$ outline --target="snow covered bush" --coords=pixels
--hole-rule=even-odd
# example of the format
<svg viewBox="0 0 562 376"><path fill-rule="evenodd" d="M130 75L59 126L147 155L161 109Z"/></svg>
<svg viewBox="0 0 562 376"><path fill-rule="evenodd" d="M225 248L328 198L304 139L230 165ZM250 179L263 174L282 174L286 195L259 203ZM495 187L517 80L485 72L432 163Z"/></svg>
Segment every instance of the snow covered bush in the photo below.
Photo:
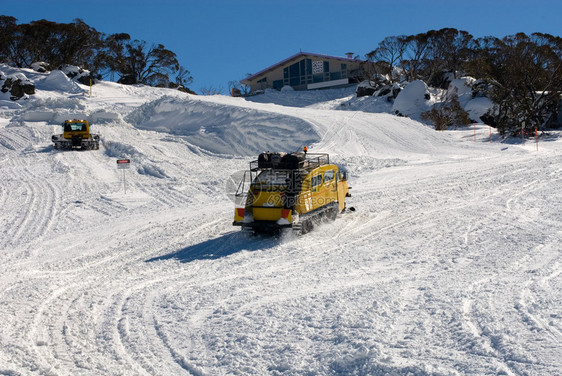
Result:
<svg viewBox="0 0 562 376"><path fill-rule="evenodd" d="M447 94L447 100L442 104L434 106L431 110L421 113L421 119L425 121L432 121L436 130L444 130L451 126L461 126L468 125L470 121L468 114L460 105L456 89Z"/></svg>

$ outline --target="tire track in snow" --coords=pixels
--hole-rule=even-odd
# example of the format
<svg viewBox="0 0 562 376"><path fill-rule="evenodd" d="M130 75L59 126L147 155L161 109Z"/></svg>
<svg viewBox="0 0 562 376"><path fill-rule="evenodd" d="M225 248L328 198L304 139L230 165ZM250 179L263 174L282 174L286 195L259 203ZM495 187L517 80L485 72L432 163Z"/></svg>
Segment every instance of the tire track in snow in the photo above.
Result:
<svg viewBox="0 0 562 376"><path fill-rule="evenodd" d="M25 200L21 206L23 210L21 215L16 217L18 220L8 226L8 245L12 247L18 247L39 241L49 230L52 225L57 214L58 207L57 202L59 199L60 194L49 180L40 179L36 179L28 167L16 167L19 172L17 176L25 190L21 195L25 195ZM14 207L13 201L10 206Z"/></svg>
<svg viewBox="0 0 562 376"><path fill-rule="evenodd" d="M152 375L178 374L179 369L189 373L197 375L202 373L194 366L169 342L166 332L162 330L156 313L155 300L162 293L162 289L175 289L178 283L185 283L185 278L197 274L202 264L200 263L191 268L178 270L174 273L165 275L159 278L143 279L132 288L127 289L115 310L115 335L122 349L141 367ZM222 219L216 219L204 225L207 230L222 223ZM202 229L198 227L186 233L186 237L200 233ZM158 342L149 339L159 339ZM180 368L173 368L174 364Z"/></svg>
<svg viewBox="0 0 562 376"><path fill-rule="evenodd" d="M13 247L18 234L22 232L26 222L28 221L31 215L30 207L33 200L32 191L31 187L25 184L18 186L17 190L13 190L14 188L10 186L12 199L9 206L7 205L4 207L12 207L16 206L13 202L16 194L20 197L17 216L12 215L13 220L4 227L4 234L1 246L4 248Z"/></svg>
<svg viewBox="0 0 562 376"><path fill-rule="evenodd" d="M198 268L194 270L190 269L177 274L169 274L159 278L143 278L131 288L124 290L119 286L115 286L122 295L114 309L113 317L107 317L113 324L115 341L132 362L141 367L150 374L177 374L178 369L174 369L172 365L176 364L183 370L194 373L195 368L188 363L180 354L176 353L173 347L167 342L165 333L159 329L158 319L154 316L153 297L160 293L160 286L170 287L174 286L174 282L183 280L186 273L193 274L197 273ZM201 229L197 228L185 234L188 236L192 234L200 233ZM150 338L159 338L161 342L155 342ZM219 223L223 220L215 220L210 225Z"/></svg>
<svg viewBox="0 0 562 376"><path fill-rule="evenodd" d="M562 337L558 328L550 323L531 308L535 303L536 296L531 291L533 286L545 279L525 279L529 271L516 268L509 273L509 277L501 275L487 277L473 283L467 291L468 297L463 299L463 318L483 356L490 357L496 361L501 360L503 371L511 375L521 374L524 369L531 369L540 374L553 374L560 366L555 363L550 363L548 359L556 359L556 354L562 342ZM550 339L549 345L545 346L545 338L541 339L539 343L544 355L537 351L527 352L536 345L534 332L546 333ZM532 259L541 259L536 255L527 255L517 261L514 265L532 265ZM508 284L513 285L513 276L518 276L516 284L521 290L509 289L501 287ZM546 278L561 274L559 270L551 273ZM505 321L509 327L504 329ZM527 354L536 354L540 356L531 356ZM511 333L517 333L516 338Z"/></svg>
<svg viewBox="0 0 562 376"><path fill-rule="evenodd" d="M527 368L543 374L550 374L560 366L549 361L558 357L550 349L560 348L562 340L559 321L555 316L543 317L549 310L542 306L537 292L542 291L540 285L560 275L560 256L553 251L557 246L558 240L549 240L553 235L546 237L547 242L534 247L517 259L504 271L498 271L472 284L463 303L463 316L466 324L476 339L503 361L505 368L512 374L520 374ZM550 171L551 167L541 170L517 169L517 175L531 175L533 179L526 178L526 182L520 185L520 190L511 190L509 195L502 197L504 203L506 219L514 222L513 231L520 232L535 228L544 230L545 223L552 227L554 234L560 233L560 225L549 218L553 214L548 210L537 216L533 209L537 206L549 209L561 198L554 195L552 204L536 206L537 197L545 197L545 191L549 191L554 177L559 180L558 175ZM549 341L542 339L537 343L535 332L548 334ZM502 285L519 286L520 289L505 289ZM517 338L510 336L509 332L518 332ZM504 328L504 321L509 322L509 328ZM541 237L537 237L537 242L545 241ZM555 291L555 286L545 291ZM526 269L531 265L536 265L533 269ZM541 351L536 351L533 347L540 347Z"/></svg>
<svg viewBox="0 0 562 376"><path fill-rule="evenodd" d="M550 315L548 318L540 315L533 307L541 305L541 297L538 293L544 290L544 286L562 275L561 257L559 256L551 259L548 263L541 265L542 267L538 270L532 270L532 273L525 273L534 275L524 283L524 287L520 293L519 300L515 306L522 316L522 321L528 323L531 329L535 328L539 331L545 333L549 336L555 347L562 348L562 328L557 327L553 319L557 317L557 312L552 312L552 306ZM544 255L542 259L550 258L554 254L553 250L557 245L548 244L547 246L541 246L534 250L539 254ZM551 291L557 291L554 285ZM533 276L538 274L538 278Z"/></svg>
<svg viewBox="0 0 562 376"><path fill-rule="evenodd" d="M0 146L2 146L9 150L14 151L23 149L29 146L30 142L32 139L32 135L29 134L29 130L23 127L8 127L4 128L0 128ZM28 134L25 134L26 131Z"/></svg>
<svg viewBox="0 0 562 376"><path fill-rule="evenodd" d="M44 368L46 364L57 364L57 370L80 368L93 369L85 364L84 354L88 354L91 350L82 338L92 327L92 323L83 322L86 318L77 316L71 312L88 312L100 305L94 301L88 304L88 299L96 299L100 289L107 288L108 295L99 297L104 301L102 309L103 315L89 317L102 331L89 340L98 342L99 347L111 352L118 363L112 361L105 365L99 364L100 367L111 367L111 363L117 369L121 369L124 361L140 374L167 374L154 365L174 364L178 363L181 369L191 369L187 362L173 355L173 351L164 344L153 343L149 346L160 349L148 357L151 361L138 363L139 358L150 355L150 350L145 354L128 350L132 345L126 338L124 329L131 315L136 316L130 310L133 295L138 291L142 294L153 286L169 279L182 278L172 275L147 280L145 275L125 283L119 275L119 270L125 270L137 263L146 261L146 250L153 254L160 249L165 250L168 246L164 244L155 249L150 249L150 243L139 253L139 249L131 248L125 252L113 253L110 257L103 256L101 260L95 258L79 268L69 268L51 272L47 271L36 277L46 278L50 275L65 279L75 276L82 276L83 281L53 292L40 307L35 317L33 327L29 329L31 342L39 343L40 362ZM133 239L161 233L165 225L137 228L128 238L128 243ZM41 333L48 327L49 339L34 339L37 333ZM200 228L196 228L185 234L201 234ZM162 360L162 355L172 353L167 363ZM57 343L55 350L48 346L41 346L46 343ZM94 271L105 271L101 276L97 273L85 273L90 269ZM222 223L223 219L215 219L216 224ZM155 333L153 338L161 338ZM128 258L127 254L132 255L132 259ZM139 306L146 306L141 302Z"/></svg>
<svg viewBox="0 0 562 376"><path fill-rule="evenodd" d="M174 347L170 342L155 312L155 301L165 289L178 283L178 276L170 275L165 277L144 281L138 284L132 289L127 290L118 310L117 329L119 341L122 345L123 351L131 357L138 364L150 374L179 374L182 370L194 374L195 367L189 365L188 361L179 353L175 351ZM182 346L190 346L184 342ZM196 273L197 269L191 271ZM159 339L159 341L152 340Z"/></svg>
<svg viewBox="0 0 562 376"><path fill-rule="evenodd" d="M454 194L458 193L459 197L472 192L476 194L481 190L492 185L496 186L499 180L505 180L504 184L499 184L498 189L485 196L483 202L496 202L501 199L508 185L515 183L511 177L515 174L518 181L524 181L524 177L517 177L522 170L515 172L509 172L510 178L506 179L502 176L498 179L497 171L489 171L470 176L468 184L461 187L455 187L450 183L445 184L441 179L427 186L415 183L416 188L412 190L411 185L405 184L404 189L410 193L415 192L413 197L409 197L411 202L416 202L416 206L408 205L409 210L393 213L392 217L384 221L385 225L373 231L373 225L377 223L376 217L372 218L368 215L363 217L364 225L353 226L352 240L342 241L342 247L354 248L352 244L357 244L371 238L375 239L376 237L398 227L404 227L421 221L425 218L434 218L447 211L457 211L462 208L469 208L473 201L469 198L465 200L452 200L452 203L445 202L438 208L427 209L423 207L423 200L417 201L418 197L422 198L432 191L437 191L444 193L446 197L450 197L449 191ZM516 371L509 365L510 359L502 360L502 354L494 350L493 354L497 354L496 359L500 361L501 368L510 373ZM465 301L463 308L465 318L469 316L467 313L473 305ZM481 336L475 325L469 321L469 325L472 329L472 333L477 337ZM469 230L463 235L464 245L468 245ZM399 185L398 192L394 191L389 196L396 197L401 195ZM489 181L482 185L480 179L482 175ZM458 177L453 177L453 181L458 182ZM369 276L369 271L365 269L365 274ZM356 262L359 269L363 267ZM534 185L530 182L529 186ZM432 188L433 184L437 187ZM358 237L361 233L365 234Z"/></svg>

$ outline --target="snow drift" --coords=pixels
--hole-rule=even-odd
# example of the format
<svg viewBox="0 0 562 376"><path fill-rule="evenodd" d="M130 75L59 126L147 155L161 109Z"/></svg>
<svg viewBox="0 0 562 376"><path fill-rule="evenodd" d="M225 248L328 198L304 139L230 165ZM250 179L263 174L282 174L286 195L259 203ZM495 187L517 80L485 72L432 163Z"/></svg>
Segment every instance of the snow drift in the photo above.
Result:
<svg viewBox="0 0 562 376"><path fill-rule="evenodd" d="M229 154L249 156L255 156L262 151L273 150L286 150L293 151L298 150L319 140L319 136L309 123L298 118L271 112L262 111L225 104L212 103L186 98L165 97L143 105L127 116L125 120L140 129L157 131L185 137L190 143L208 151L219 154Z"/></svg>

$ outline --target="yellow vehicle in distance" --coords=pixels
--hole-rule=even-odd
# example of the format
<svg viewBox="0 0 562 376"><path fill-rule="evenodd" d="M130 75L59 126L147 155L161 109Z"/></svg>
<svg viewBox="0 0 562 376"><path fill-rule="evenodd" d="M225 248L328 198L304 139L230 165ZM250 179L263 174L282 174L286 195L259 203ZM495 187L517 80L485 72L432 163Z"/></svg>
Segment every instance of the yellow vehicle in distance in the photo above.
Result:
<svg viewBox="0 0 562 376"><path fill-rule="evenodd" d="M339 213L346 209L345 199L350 196L346 174L342 172L336 164L331 164L327 153L308 153L304 152L288 153L275 153L267 152L260 154L257 160L250 162L250 169L245 172L245 177L239 185L235 195L239 206L235 208L235 216L233 225L252 230L257 233L276 231L285 228L292 228L295 232L303 234L313 230L314 224L324 220L328 221L335 220Z"/></svg>
<svg viewBox="0 0 562 376"><path fill-rule="evenodd" d="M67 120L62 124L64 133L52 136L52 140L54 144L54 149L69 150L75 149L90 150L99 150L99 135L90 133L90 125L87 120L82 120L74 119L72 120Z"/></svg>

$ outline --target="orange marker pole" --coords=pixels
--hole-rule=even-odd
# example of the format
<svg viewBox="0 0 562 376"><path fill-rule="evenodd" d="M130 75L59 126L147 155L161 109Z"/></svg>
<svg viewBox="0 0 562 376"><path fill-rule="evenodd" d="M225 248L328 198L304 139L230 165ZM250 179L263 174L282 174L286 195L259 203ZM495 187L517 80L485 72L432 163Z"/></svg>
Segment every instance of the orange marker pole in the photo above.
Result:
<svg viewBox="0 0 562 376"><path fill-rule="evenodd" d="M538 153L538 134L537 129L535 126L535 130L536 146L536 150Z"/></svg>

